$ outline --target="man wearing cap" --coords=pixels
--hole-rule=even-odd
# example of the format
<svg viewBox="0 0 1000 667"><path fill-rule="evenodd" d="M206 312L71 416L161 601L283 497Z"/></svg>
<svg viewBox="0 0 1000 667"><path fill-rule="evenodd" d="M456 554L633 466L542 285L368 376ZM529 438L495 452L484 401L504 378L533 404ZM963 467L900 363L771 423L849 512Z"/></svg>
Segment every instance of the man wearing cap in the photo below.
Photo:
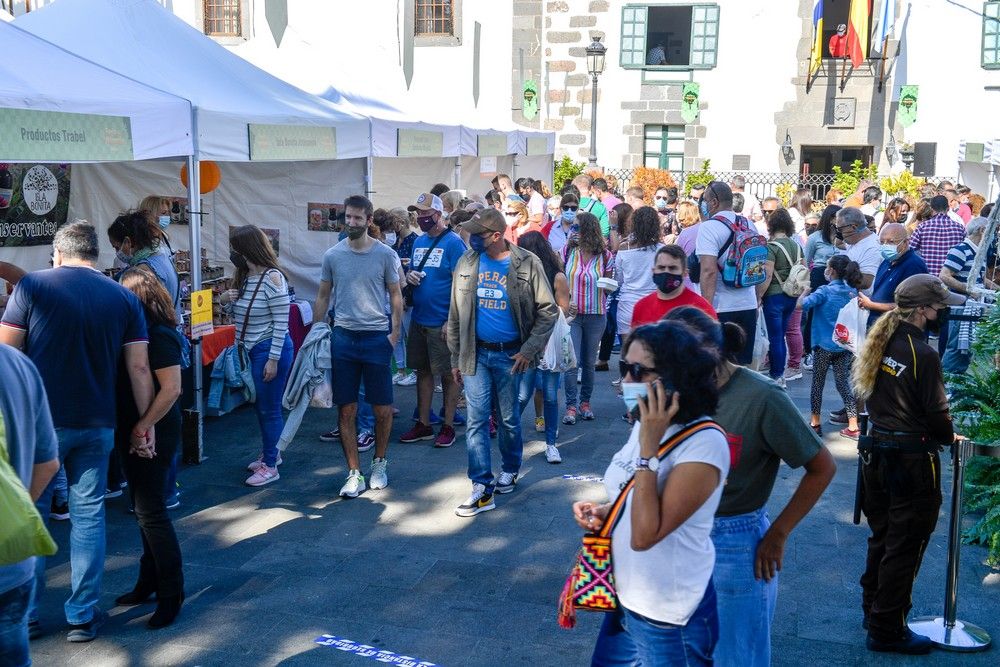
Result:
<svg viewBox="0 0 1000 667"><path fill-rule="evenodd" d="M493 493L508 493L514 490L522 459L522 441L517 396L520 373L535 363L543 351L556 320L558 311L540 260L535 255L505 241L506 221L498 211L484 208L461 226L470 234L470 248L459 260L452 285L447 339L451 355L452 373L457 384L464 383L468 410L466 438L469 460L468 474L473 484L472 495L455 510L458 516L470 517L495 508ZM498 408L498 432L502 463L501 474L494 480L490 453L489 424L492 396Z"/></svg>
<svg viewBox="0 0 1000 667"><path fill-rule="evenodd" d="M429 193L422 193L408 209L416 212L418 225L424 233L415 240L406 278L412 298L413 307L407 345L408 365L417 372L417 423L400 437L400 442L409 443L425 440L434 440L434 447L450 447L455 441L454 418L459 392L451 372L451 357L446 340L446 325L448 318L453 272L466 248L463 240L444 223L442 199ZM434 390L435 376L440 376L444 395L443 423L436 438L431 425L430 411Z"/></svg>
<svg viewBox="0 0 1000 667"><path fill-rule="evenodd" d="M871 651L923 654L931 649L931 640L910 631L904 620L911 607L911 592L928 540L935 527L941 502L941 469L938 450L956 440L942 376L941 361L936 351L926 343L926 334L939 328L941 311L963 302L964 296L950 292L937 276L918 274L901 281L895 292L896 307L881 317L869 331L860 357L855 361L854 386L857 397L866 400L871 423L870 435L860 437L858 446L862 461L861 507L870 526L866 569L861 578L863 625L868 631L867 646Z"/></svg>

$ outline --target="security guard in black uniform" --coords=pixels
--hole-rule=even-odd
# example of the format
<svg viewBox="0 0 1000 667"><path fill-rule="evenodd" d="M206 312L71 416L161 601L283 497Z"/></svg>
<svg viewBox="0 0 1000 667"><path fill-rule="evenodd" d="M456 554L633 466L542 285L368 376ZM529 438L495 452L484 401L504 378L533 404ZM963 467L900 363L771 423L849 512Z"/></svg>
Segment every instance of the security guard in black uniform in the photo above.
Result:
<svg viewBox="0 0 1000 667"><path fill-rule="evenodd" d="M861 506L870 526L866 569L862 577L864 624L868 630L867 647L874 651L920 654L930 651L932 644L928 638L911 632L905 622L910 609L912 588L925 549L936 524L942 500L939 451L955 439L937 351L926 343L926 333L939 330L941 311L964 302L964 297L951 293L938 277L923 273L902 281L895 291L896 308L878 320L868 333L861 356L854 363L854 386L859 398L866 399L871 425L870 433L859 441L862 462Z"/></svg>

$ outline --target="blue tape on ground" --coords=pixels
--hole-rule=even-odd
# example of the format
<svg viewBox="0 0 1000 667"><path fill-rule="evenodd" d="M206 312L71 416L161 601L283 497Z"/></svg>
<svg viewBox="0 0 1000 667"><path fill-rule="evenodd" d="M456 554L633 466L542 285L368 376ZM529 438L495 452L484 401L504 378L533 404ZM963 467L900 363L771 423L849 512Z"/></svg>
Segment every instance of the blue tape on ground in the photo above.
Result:
<svg viewBox="0 0 1000 667"><path fill-rule="evenodd" d="M408 656L400 655L390 651L358 643L351 640L330 635L324 635L315 639L315 644L332 647L342 651L352 653L361 657L366 657L382 663L402 667L439 667L433 663Z"/></svg>
<svg viewBox="0 0 1000 667"><path fill-rule="evenodd" d="M576 481L597 482L604 482L602 477L593 476L573 475L565 474L561 476L563 479Z"/></svg>

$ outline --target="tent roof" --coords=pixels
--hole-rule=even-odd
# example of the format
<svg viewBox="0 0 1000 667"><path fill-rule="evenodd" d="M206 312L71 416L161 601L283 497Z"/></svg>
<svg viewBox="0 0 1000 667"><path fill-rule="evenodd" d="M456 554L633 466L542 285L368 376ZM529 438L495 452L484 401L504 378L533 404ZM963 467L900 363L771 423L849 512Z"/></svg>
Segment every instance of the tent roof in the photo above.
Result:
<svg viewBox="0 0 1000 667"><path fill-rule="evenodd" d="M17 24L0 21L0 41L8 52L17 56L0 60L0 108L126 117L130 119L134 159L148 159L191 155L191 108L188 101L136 82L74 55L53 44L20 29ZM62 155L55 149L52 161L73 162L70 154ZM24 63L44 63L44 77L31 67L24 67ZM0 159L11 159L10 155L4 156L0 147Z"/></svg>
<svg viewBox="0 0 1000 667"><path fill-rule="evenodd" d="M369 151L368 123L366 119L308 93L265 72L216 43L152 0L61 0L15 19L16 24L85 58L160 89L190 100L196 111L197 131L196 149L200 158L234 161L249 160L248 123L261 124L336 127L337 158L365 157Z"/></svg>

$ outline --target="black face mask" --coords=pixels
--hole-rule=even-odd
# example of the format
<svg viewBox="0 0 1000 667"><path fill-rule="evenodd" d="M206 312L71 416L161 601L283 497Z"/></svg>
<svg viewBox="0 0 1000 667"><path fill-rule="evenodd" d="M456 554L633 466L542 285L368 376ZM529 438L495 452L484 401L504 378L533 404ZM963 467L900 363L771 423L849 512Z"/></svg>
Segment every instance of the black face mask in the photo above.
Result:
<svg viewBox="0 0 1000 667"><path fill-rule="evenodd" d="M238 269L246 271L249 267L246 258L241 254L231 249L230 256L230 260Z"/></svg>
<svg viewBox="0 0 1000 667"><path fill-rule="evenodd" d="M683 284L683 274L663 273L653 273L653 281L659 291L665 294L671 293Z"/></svg>
<svg viewBox="0 0 1000 667"><path fill-rule="evenodd" d="M928 319L925 326L926 331L930 334L935 335L939 334L943 326L947 323L950 309L946 309L938 310L936 319L932 320Z"/></svg>

